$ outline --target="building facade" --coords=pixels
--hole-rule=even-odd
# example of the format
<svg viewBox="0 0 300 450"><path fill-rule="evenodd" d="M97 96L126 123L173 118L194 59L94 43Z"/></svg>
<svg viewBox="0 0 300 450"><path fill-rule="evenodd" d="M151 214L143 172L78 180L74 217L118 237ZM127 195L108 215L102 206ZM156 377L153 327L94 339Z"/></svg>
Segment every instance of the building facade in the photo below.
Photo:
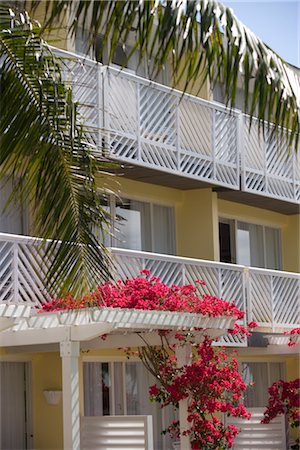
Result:
<svg viewBox="0 0 300 450"><path fill-rule="evenodd" d="M110 183L117 195L102 194L103 181L99 174L99 191L104 207L111 212L113 235L99 237L112 251L120 278L134 277L145 267L168 284L185 284L197 279L205 280L209 292L228 300L234 300L246 313L245 322L257 321L258 329L247 343L228 337L221 344L236 348L245 380L256 385L247 391L245 403L248 408L263 408L267 402L267 388L277 379L291 380L298 376L298 347L289 348L285 339L278 345L275 338L300 324L300 154L294 151L289 152L285 143L269 131L264 135L258 133L258 124L254 121L249 130L249 117L240 109L228 110L222 102L222 85L211 89L207 82L199 91L198 87L183 96L179 86L172 88L167 66L158 80L148 80L146 71L132 60L120 71L126 60L124 49L119 48L110 67L83 55L83 38L76 41L62 40L60 54L69 58L70 71L66 71L66 77L73 85L75 94L92 138L102 151L121 164ZM121 347L137 344L129 334L112 335L105 342L97 337L103 329L79 338L80 346L69 349L63 343L65 339L52 336L47 324L43 323L32 326L36 330L25 336L21 330L3 332L1 338L1 424L2 448L63 449L64 429L69 418L64 417L60 397L66 371L62 368L68 358L76 360L82 437L89 426L84 418L103 418L104 424L113 415L120 421L108 424L115 429L115 435L126 425L133 435L138 428L148 428L141 417L152 415L154 450L170 450L172 442L159 434L173 418L173 411L162 412L159 407L149 402L147 388L152 381L150 376L139 361L128 361ZM43 258L39 242L31 237L30 206L19 209L12 207L0 214L0 303L5 305L18 302L33 306L41 303L50 296L44 289L40 263ZM0 206L2 210L10 194L10 186L1 189ZM119 448L142 448L130 441ZM283 448L276 441L273 448ZM122 425L119 416L125 417Z"/></svg>

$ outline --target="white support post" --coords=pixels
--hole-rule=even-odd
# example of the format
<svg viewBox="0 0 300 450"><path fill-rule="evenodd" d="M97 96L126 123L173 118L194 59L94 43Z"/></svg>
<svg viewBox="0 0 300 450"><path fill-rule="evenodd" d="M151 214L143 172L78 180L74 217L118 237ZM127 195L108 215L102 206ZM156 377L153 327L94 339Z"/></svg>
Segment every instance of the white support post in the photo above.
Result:
<svg viewBox="0 0 300 450"><path fill-rule="evenodd" d="M183 430L189 429L189 423L187 419L188 415L188 399L184 399L179 402L179 412L180 434L180 450L191 450L191 445L189 437L182 434ZM192 355L192 348L190 344L181 345L179 343L176 347L176 355L178 368L191 363Z"/></svg>
<svg viewBox="0 0 300 450"><path fill-rule="evenodd" d="M62 359L62 374L63 396L63 428L64 450L80 450L80 423L79 400L79 372L78 368L79 348L79 342L66 341L60 343L60 355Z"/></svg>

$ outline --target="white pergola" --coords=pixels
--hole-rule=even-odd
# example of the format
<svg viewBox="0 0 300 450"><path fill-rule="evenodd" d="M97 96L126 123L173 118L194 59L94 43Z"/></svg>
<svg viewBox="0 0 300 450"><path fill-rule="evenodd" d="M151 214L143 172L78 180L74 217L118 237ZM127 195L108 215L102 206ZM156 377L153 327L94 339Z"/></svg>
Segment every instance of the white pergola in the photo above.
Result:
<svg viewBox="0 0 300 450"><path fill-rule="evenodd" d="M0 330L0 342L3 347L35 346L41 344L59 344L62 361L63 420L64 450L80 450L80 423L79 400L79 367L78 360L81 347L89 344L88 342L105 334L109 335L112 347L121 347L127 344L124 335L138 346L142 344L135 333L148 333L154 343L158 330L199 330L194 332L201 338L205 334L213 338L226 334L228 329L232 328L235 318L223 316L213 318L191 313L113 308L90 308L37 314L30 316L30 308L23 305L6 305L0 309L0 319L5 319ZM191 347L187 343L186 347L177 347L177 357L179 366L190 362ZM186 402L182 400L179 410L180 421L182 429L187 426L187 407ZM188 436L181 436L181 448L186 450L190 448Z"/></svg>

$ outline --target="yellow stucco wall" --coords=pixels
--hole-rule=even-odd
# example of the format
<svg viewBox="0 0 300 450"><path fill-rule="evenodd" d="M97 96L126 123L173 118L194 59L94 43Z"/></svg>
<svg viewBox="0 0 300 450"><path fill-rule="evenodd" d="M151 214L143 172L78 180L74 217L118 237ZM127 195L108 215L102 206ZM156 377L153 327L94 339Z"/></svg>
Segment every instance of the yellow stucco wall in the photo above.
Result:
<svg viewBox="0 0 300 450"><path fill-rule="evenodd" d="M62 403L55 406L48 405L43 394L43 390L59 390L62 388L61 365L61 359L58 352L13 354L8 353L2 348L0 360L21 361L29 361L32 365L32 390L33 412L33 420L34 448L37 450L59 450L63 448L62 410ZM243 354L238 357L239 362L245 361L260 362L284 362L286 365L286 380L292 380L299 376L299 357L296 355L274 355L248 356L243 349ZM81 352L79 361L80 375L80 383L81 415L83 411L82 369L82 360L91 360L99 358L104 361L110 361L121 358L126 359L124 354L121 350L113 349L101 349Z"/></svg>

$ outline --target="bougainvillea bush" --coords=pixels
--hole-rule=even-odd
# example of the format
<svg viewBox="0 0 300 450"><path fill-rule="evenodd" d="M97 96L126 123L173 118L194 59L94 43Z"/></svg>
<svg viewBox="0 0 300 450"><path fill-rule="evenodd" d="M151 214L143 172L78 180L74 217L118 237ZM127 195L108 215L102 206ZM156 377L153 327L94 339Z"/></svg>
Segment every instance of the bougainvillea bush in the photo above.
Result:
<svg viewBox="0 0 300 450"><path fill-rule="evenodd" d="M268 423L279 415L286 414L289 423L292 428L298 428L300 423L300 378L288 382L281 380L273 383L271 387L268 389L269 393L269 397L267 409L264 413L264 418L261 422L266 424ZM295 449L299 449L299 437L294 448Z"/></svg>
<svg viewBox="0 0 300 450"><path fill-rule="evenodd" d="M150 270L145 269L141 271L141 276L135 278L117 281L116 283L108 282L100 284L95 291L77 299L70 294L65 297L51 300L50 302L43 304L41 312L46 312L64 310L71 310L89 307L100 307L129 308L151 310L182 311L207 315L211 317L224 316L230 316L240 320L244 317L244 313L237 308L233 302L229 302L206 293L200 293L199 288L206 284L200 280L195 281L195 286L190 284L182 286L173 285L169 286L161 282L160 278L151 276Z"/></svg>
<svg viewBox="0 0 300 450"><path fill-rule="evenodd" d="M293 329L284 333L285 334L289 335L289 339L288 346L292 347L296 345L300 340L300 328L293 328Z"/></svg>
<svg viewBox="0 0 300 450"><path fill-rule="evenodd" d="M164 407L171 404L177 409L181 400L187 399L188 405L188 416L189 428L180 431L189 436L193 450L224 450L232 447L235 436L239 433L239 429L233 425L225 426L221 419L221 413L237 417L249 418L252 416L246 410L242 402L243 395L246 390L246 386L238 370L238 363L234 357L227 355L224 351L212 347L212 341L206 337L202 343L194 345L191 363L178 367L174 345L185 345L188 333L176 333L175 340L172 345L169 344L168 336L164 336L165 345L155 347L147 345L139 349L139 356L146 367L157 379L158 383L150 387L149 391L151 400L158 402ZM179 422L173 422L166 431L173 437L178 439L180 435ZM190 335L187 342L191 342Z"/></svg>
<svg viewBox="0 0 300 450"><path fill-rule="evenodd" d="M204 341L200 343L196 338L199 330L191 330L187 332L178 332L172 338L172 346L169 340L167 331L161 332L161 346L151 347L144 341L145 345L139 348L139 355L143 363L160 383L150 387L150 399L160 402L162 407L171 404L177 408L181 400L188 399L188 421L190 425L186 430L179 430L179 425L176 421L166 430L179 439L180 431L189 436L193 450L205 449L224 450L232 447L233 441L239 431L233 424L225 427L220 418L220 413L247 418L251 417L242 404L242 397L246 387L237 368L237 361L222 351L212 348L212 341L205 337L205 330L199 331ZM244 313L237 308L233 302L229 302L204 292L205 283L198 279L194 285L190 284L182 286L175 285L169 286L165 284L157 277L153 277L148 270L142 270L141 276L123 281L102 283L95 291L77 299L70 294L63 298L54 299L43 305L41 312L80 309L90 307L130 308L148 310L181 311L200 314L211 317L229 316L238 321L244 318ZM176 359L175 346L188 344L194 348L191 364L186 364L179 368ZM248 329L236 323L229 333L243 335L249 335ZM253 321L249 326L253 329L256 325Z"/></svg>

